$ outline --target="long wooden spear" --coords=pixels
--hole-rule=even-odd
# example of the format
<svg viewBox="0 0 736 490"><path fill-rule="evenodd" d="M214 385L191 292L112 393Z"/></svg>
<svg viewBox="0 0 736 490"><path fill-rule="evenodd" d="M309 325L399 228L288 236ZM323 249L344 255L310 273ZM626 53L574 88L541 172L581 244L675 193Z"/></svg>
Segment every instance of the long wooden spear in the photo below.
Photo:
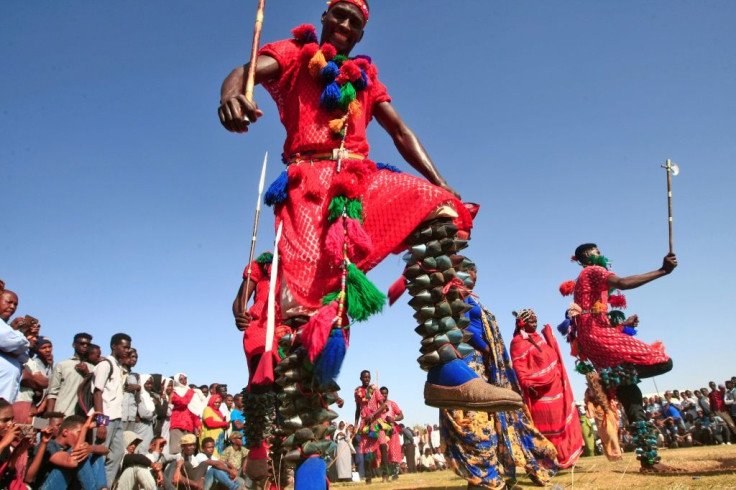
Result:
<svg viewBox="0 0 736 490"><path fill-rule="evenodd" d="M265 7L265 0L259 0L255 21L249 68L246 81L245 96L249 101L253 101L253 95L257 62L257 57L263 23ZM251 240L248 264L247 276L245 286L243 303L241 306L241 311L246 311L248 289L250 285L252 271L251 266L254 254L261 206L261 200L264 184L268 152L266 152L262 168L259 185L257 205L256 207L253 232ZM247 115L243 119L248 120Z"/></svg>
<svg viewBox="0 0 736 490"><path fill-rule="evenodd" d="M259 184L257 201L252 235L251 240L246 279L244 292L241 307L241 311L245 312L248 300L248 291L251 281L252 265L256 243L260 212L261 208L261 198L264 186L267 163L268 152L266 152L264 158Z"/></svg>
<svg viewBox="0 0 736 490"><path fill-rule="evenodd" d="M255 23L254 30L251 52L249 67L246 80L245 91L245 96L249 101L253 101L253 94L255 83L255 78L258 52L260 43L260 37L263 24L265 5L265 0L259 0Z"/></svg>

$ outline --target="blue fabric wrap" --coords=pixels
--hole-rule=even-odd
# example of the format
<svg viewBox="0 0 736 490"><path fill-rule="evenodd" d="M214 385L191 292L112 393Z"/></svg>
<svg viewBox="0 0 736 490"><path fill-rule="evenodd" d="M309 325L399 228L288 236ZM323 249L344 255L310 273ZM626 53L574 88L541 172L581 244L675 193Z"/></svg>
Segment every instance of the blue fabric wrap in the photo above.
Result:
<svg viewBox="0 0 736 490"><path fill-rule="evenodd" d="M474 307L464 314L470 319L470 323L464 330L471 333L472 337L469 341L472 346L477 350L482 351L486 351L489 349L489 345L486 341L483 334L482 311L479 305L469 296L468 296L464 302Z"/></svg>
<svg viewBox="0 0 736 490"><path fill-rule="evenodd" d="M295 488L301 490L327 490L326 475L327 469L326 462L322 459L318 457L311 457L302 463L295 471Z"/></svg>
<svg viewBox="0 0 736 490"><path fill-rule="evenodd" d="M436 366L430 369L428 373L427 381L433 384L444 386L459 386L479 376L461 359L456 359L448 363Z"/></svg>

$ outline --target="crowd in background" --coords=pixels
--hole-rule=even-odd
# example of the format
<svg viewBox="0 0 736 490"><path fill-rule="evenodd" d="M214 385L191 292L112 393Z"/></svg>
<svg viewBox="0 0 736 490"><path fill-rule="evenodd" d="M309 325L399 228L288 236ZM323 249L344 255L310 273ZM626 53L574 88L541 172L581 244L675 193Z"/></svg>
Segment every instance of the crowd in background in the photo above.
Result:
<svg viewBox="0 0 736 490"><path fill-rule="evenodd" d="M215 383L200 386L190 385L184 372L168 377L158 374L139 374L135 370L139 355L127 333L114 334L109 343L111 354L103 357L101 347L93 342L93 335L82 331L70 339L74 352L70 358L55 362L53 341L42 333L40 321L29 315L13 317L19 299L0 282L0 488L32 488L51 489L77 485L81 488L108 488L116 481L118 489L146 488L237 489L250 487L245 471L248 452L244 445L243 396L228 394L227 385ZM656 424L660 445L671 448L721 444L730 445L736 436L736 375L719 386L710 381L709 388L667 391L662 395L645 396L642 402L649 418ZM384 459L392 465L383 476L397 478L400 473L447 469L438 425L405 427L400 409L395 404L393 409L380 406L376 417L389 422ZM375 474L359 449L366 434L356 433L356 425L340 421L333 436L336 447L331 455L328 475L332 481L359 481ZM593 413L589 413L589 405L580 404L581 423L590 425L592 438L586 438L585 455L601 454ZM618 425L622 451L634 451L634 444L623 420Z"/></svg>

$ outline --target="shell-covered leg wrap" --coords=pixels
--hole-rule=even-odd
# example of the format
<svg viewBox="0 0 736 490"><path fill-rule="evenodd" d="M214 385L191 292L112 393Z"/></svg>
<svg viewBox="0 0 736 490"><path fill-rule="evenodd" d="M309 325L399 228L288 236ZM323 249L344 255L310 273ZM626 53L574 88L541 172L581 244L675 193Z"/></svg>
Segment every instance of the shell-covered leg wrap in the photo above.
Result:
<svg viewBox="0 0 736 490"><path fill-rule="evenodd" d="M407 290L413 298L408 302L415 311L414 317L420 324L415 330L422 337L419 364L426 371L435 366L466 357L474 350L466 341L471 337L462 330L470 322L463 314L472 308L464 300L463 288L470 284L469 275L465 271L473 266L472 262L456 253L467 247L467 241L456 238L458 229L450 220L439 219L425 223L409 237L410 247L404 258L407 263L404 273L407 283Z"/></svg>
<svg viewBox="0 0 736 490"><path fill-rule="evenodd" d="M637 459L644 465L653 465L659 463L661 459L658 455L657 446L657 435L652 423L647 421L637 421L629 425L630 433L632 434L636 448Z"/></svg>
<svg viewBox="0 0 736 490"><path fill-rule="evenodd" d="M336 418L339 415L328 407L337 401L339 386L333 383L328 387L319 385L312 373L314 366L309 360L306 350L300 343L301 328L296 334L288 334L279 340L280 346L289 352L275 369L276 382L281 388L281 392L277 395L279 402L280 435L284 437L280 444L283 468L299 467L306 459L313 457L322 457L334 449L335 443L326 438L335 432L335 427L323 424Z"/></svg>
<svg viewBox="0 0 736 490"><path fill-rule="evenodd" d="M270 438L275 418L276 404L276 396L273 392L261 393L253 393L244 389L243 396L243 408L245 419L244 429L243 429L246 442L246 448L251 449L261 446L264 441Z"/></svg>
<svg viewBox="0 0 736 490"><path fill-rule="evenodd" d="M420 351L422 355L418 359L421 368L429 373L424 392L426 404L438 408L495 411L519 409L522 405L522 399L516 392L488 384L469 368L463 358L474 352L474 348L467 343L472 334L463 330L471 323L465 313L473 308L465 300L473 286L473 281L468 271L475 268L473 262L458 253L469 245L467 241L457 237L458 229L451 220L439 218L422 224L408 237L409 251L403 256L407 264L404 273L407 290L412 297L409 304L416 312L413 317L420 323L415 330L422 338Z"/></svg>
<svg viewBox="0 0 736 490"><path fill-rule="evenodd" d="M629 364L621 364L614 367L600 369L600 381L605 391L610 391L614 390L620 386L626 386L639 383L638 373L635 367Z"/></svg>

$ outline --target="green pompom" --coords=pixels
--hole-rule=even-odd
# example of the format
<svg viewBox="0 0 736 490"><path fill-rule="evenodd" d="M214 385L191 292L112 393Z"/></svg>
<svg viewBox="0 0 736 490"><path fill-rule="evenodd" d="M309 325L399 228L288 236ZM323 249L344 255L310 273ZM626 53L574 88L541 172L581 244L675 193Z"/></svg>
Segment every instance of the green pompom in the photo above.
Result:
<svg viewBox="0 0 736 490"><path fill-rule="evenodd" d="M625 318L625 314L621 311L617 310L613 310L608 313L609 320L611 325L615 327L619 325L624 322Z"/></svg>
<svg viewBox="0 0 736 490"><path fill-rule="evenodd" d="M347 56L339 54L334 57L333 57L332 61L339 65L345 61L348 60Z"/></svg>
<svg viewBox="0 0 736 490"><path fill-rule="evenodd" d="M356 92L354 87L351 82L346 82L340 89L340 98L339 103L342 110L347 111L350 104L356 97Z"/></svg>
<svg viewBox="0 0 736 490"><path fill-rule="evenodd" d="M364 273L357 268L354 264L349 264L348 268L346 284L346 295L348 315L358 321L364 321L372 315L381 311L386 300L386 296L372 283L368 280Z"/></svg>
<svg viewBox="0 0 736 490"><path fill-rule="evenodd" d="M333 197L329 205L328 210L329 213L327 218L329 222L333 222L338 219L342 215L343 211L348 203L347 197L341 195Z"/></svg>
<svg viewBox="0 0 736 490"><path fill-rule="evenodd" d="M270 252L265 252L261 254L255 259L255 263L262 264L268 264L272 263L273 258L273 254Z"/></svg>

